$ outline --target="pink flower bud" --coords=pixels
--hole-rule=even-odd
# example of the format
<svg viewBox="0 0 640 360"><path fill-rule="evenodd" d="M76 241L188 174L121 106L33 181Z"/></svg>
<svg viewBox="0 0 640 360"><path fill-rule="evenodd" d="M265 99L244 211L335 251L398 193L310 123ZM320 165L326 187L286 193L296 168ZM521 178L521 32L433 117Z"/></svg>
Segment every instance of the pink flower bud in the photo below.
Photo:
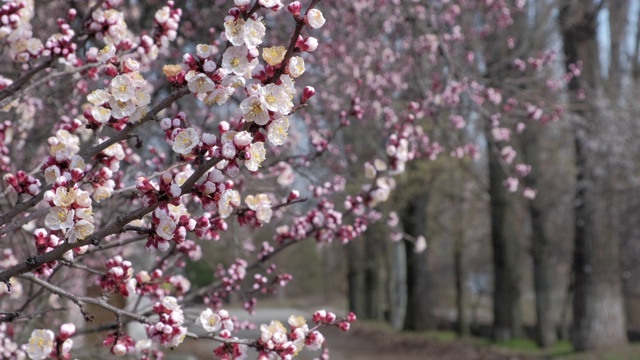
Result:
<svg viewBox="0 0 640 360"><path fill-rule="evenodd" d="M287 202L290 202L295 200L299 198L300 196L299 191L295 190L292 190L289 195L287 199Z"/></svg>
<svg viewBox="0 0 640 360"><path fill-rule="evenodd" d="M303 94L301 99L301 103L304 103L309 99L315 95L315 88L314 88L310 86L306 86L303 90Z"/></svg>
<svg viewBox="0 0 640 360"><path fill-rule="evenodd" d="M71 172L71 177L72 181L77 182L78 182L84 177L84 173L82 170L78 169L72 169Z"/></svg>
<svg viewBox="0 0 640 360"><path fill-rule="evenodd" d="M104 72L107 76L114 77L118 75L118 70L113 66L107 66L104 71Z"/></svg>
<svg viewBox="0 0 640 360"><path fill-rule="evenodd" d="M308 52L313 52L317 49L318 45L318 41L317 39L313 37L308 37L310 38L305 39L301 47L300 46L301 50Z"/></svg>
<svg viewBox="0 0 640 360"><path fill-rule="evenodd" d="M113 354L120 357L120 356L124 356L127 352L127 350L126 346L120 343L116 343L118 344L115 344L111 350L112 350Z"/></svg>
<svg viewBox="0 0 640 360"><path fill-rule="evenodd" d="M75 334L76 330L76 326L72 323L65 323L60 326L60 337L64 340L68 339L69 338Z"/></svg>
<svg viewBox="0 0 640 360"><path fill-rule="evenodd" d="M18 182L16 178L17 177L12 174L9 173L4 176L4 180L10 185L14 187L16 187L18 186Z"/></svg>
<svg viewBox="0 0 640 360"><path fill-rule="evenodd" d="M301 6L300 2L298 1L294 1L287 6L287 10L292 14L295 16L300 16Z"/></svg>
<svg viewBox="0 0 640 360"><path fill-rule="evenodd" d="M347 321L351 322L355 322L357 318L356 319L356 314L352 312L350 312L347 316Z"/></svg>
<svg viewBox="0 0 640 360"><path fill-rule="evenodd" d="M231 8L228 12L229 15L234 17L236 20L241 14L241 12L239 8L233 7L235 8Z"/></svg>
<svg viewBox="0 0 640 360"><path fill-rule="evenodd" d="M230 124L226 121L221 121L218 126L218 130L219 130L222 135L230 129Z"/></svg>
<svg viewBox="0 0 640 360"><path fill-rule="evenodd" d="M68 10L67 19L68 22L72 22L75 18L77 14L77 10L73 8L72 8Z"/></svg>
<svg viewBox="0 0 640 360"><path fill-rule="evenodd" d="M197 61L191 54L187 53L183 55L183 63L188 66L190 67L197 66Z"/></svg>
<svg viewBox="0 0 640 360"><path fill-rule="evenodd" d="M342 331L347 332L350 328L350 323L348 322L343 322L339 324L339 326Z"/></svg>
<svg viewBox="0 0 640 360"><path fill-rule="evenodd" d="M331 312L328 312L325 318L327 322L334 322L336 319L337 318L335 314Z"/></svg>

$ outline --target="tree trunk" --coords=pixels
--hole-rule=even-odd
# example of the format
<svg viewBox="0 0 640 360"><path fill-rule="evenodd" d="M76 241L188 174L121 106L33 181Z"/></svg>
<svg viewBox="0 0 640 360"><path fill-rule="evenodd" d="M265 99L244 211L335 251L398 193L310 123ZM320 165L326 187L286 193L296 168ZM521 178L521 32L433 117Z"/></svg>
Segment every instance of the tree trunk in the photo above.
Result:
<svg viewBox="0 0 640 360"><path fill-rule="evenodd" d="M554 268L550 258L553 250L551 240L547 234L546 227L545 205L543 203L544 192L528 202L528 209L531 222L532 236L532 254L534 270L534 283L536 310L536 342L541 347L551 347L557 340L555 313L553 306ZM540 165L538 159L540 153L539 138L542 132L539 124L531 122L523 134L523 154L525 162L531 166L532 170L525 178L526 185L533 189L538 189L539 184L538 180L540 171Z"/></svg>
<svg viewBox="0 0 640 360"><path fill-rule="evenodd" d="M362 241L353 241L346 245L347 251L347 255L348 269L347 273L349 310L357 314L359 317L366 318L365 305L365 299L366 293L364 285L364 280L363 261L364 257L362 253Z"/></svg>
<svg viewBox="0 0 640 360"><path fill-rule="evenodd" d="M404 324L404 330L423 331L435 328L435 320L432 312L431 289L431 285L427 260L428 249L420 253L415 253L413 243L406 242L407 264L407 294L408 298L406 314ZM427 223L427 206L429 198L429 194L425 192L417 195L412 198L406 208L402 217L402 221L405 232L414 237L422 235L426 235Z"/></svg>
<svg viewBox="0 0 640 360"><path fill-rule="evenodd" d="M464 238L457 238L454 247L454 259L455 277L456 299L456 308L457 312L456 325L456 331L459 336L468 336L470 332L466 302L467 298L465 284L465 275L463 257ZM461 236L464 237L463 233ZM460 226L462 229L462 224Z"/></svg>
<svg viewBox="0 0 640 360"><path fill-rule="evenodd" d="M384 286L385 271L386 267L383 248L388 240L382 224L378 223L372 225L363 236L365 252L364 285L365 297L364 301L366 318L380 321L384 321L384 301L386 292Z"/></svg>
<svg viewBox="0 0 640 360"><path fill-rule="evenodd" d="M386 275L383 270L386 266L384 257L386 253L380 249L388 240L384 238L385 231L375 231L376 224L372 226L361 241L350 242L347 247L348 261L349 309L358 315L361 319L380 320L384 320L384 302L386 297L384 284Z"/></svg>
<svg viewBox="0 0 640 360"><path fill-rule="evenodd" d="M397 330L401 330L405 321L407 302L407 260L406 249L403 243L390 243L391 251L389 285L390 322L393 328Z"/></svg>
<svg viewBox="0 0 640 360"><path fill-rule="evenodd" d="M455 178L458 185L459 193L456 203L457 205L457 221L454 234L454 243L453 252L456 300L456 323L455 330L460 337L468 336L470 332L469 319L467 305L467 295L465 283L466 281L466 272L464 264L464 251L466 244L466 226L465 219L466 211L465 207L466 203L466 198L464 182L457 175Z"/></svg>
<svg viewBox="0 0 640 360"><path fill-rule="evenodd" d="M521 262L521 252L519 238L522 232L517 225L522 223L518 217L518 203L514 197L519 195L509 193L503 184L506 178L505 170L499 160L495 149L490 145L489 152L490 201L494 277L493 306L494 319L493 330L493 338L498 341L509 340L522 335L522 316L520 304ZM491 145L495 146L489 134L488 138Z"/></svg>
<svg viewBox="0 0 640 360"><path fill-rule="evenodd" d="M608 5L609 9L610 56L608 89L613 99L618 98L622 75L622 58L625 53L623 51L628 22L629 1L609 1Z"/></svg>
<svg viewBox="0 0 640 360"><path fill-rule="evenodd" d="M581 60L583 64L582 76L571 81L569 85L573 101L577 103L574 112L582 120L575 125L574 140L577 180L575 199L575 244L573 264L574 283L572 340L575 350L580 351L603 348L626 343L625 323L619 264L619 245L617 239L616 217L605 193L607 186L607 178L606 171L595 171L596 166L606 166L604 162L598 163L596 148L593 143L598 133L597 127L599 119L595 102L599 80L598 46L596 37L597 19L600 8L591 2L581 1L566 1L561 8L559 17L563 40L563 49L567 66ZM578 90L584 90L588 103L581 97L574 96Z"/></svg>

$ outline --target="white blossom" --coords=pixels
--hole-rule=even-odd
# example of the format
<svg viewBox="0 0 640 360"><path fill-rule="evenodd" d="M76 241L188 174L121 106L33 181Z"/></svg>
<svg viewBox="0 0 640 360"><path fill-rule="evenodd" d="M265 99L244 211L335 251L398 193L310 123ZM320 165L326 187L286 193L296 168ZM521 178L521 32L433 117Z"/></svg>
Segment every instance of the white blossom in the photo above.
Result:
<svg viewBox="0 0 640 360"><path fill-rule="evenodd" d="M248 49L254 49L262 43L264 37L266 32L266 28L261 18L254 20L250 18L246 22L244 26L244 30L243 34L244 38L244 43Z"/></svg>
<svg viewBox="0 0 640 360"><path fill-rule="evenodd" d="M42 360L48 358L54 347L55 334L51 330L45 329L37 329L32 331L29 342L26 346L26 351L29 357L34 360Z"/></svg>
<svg viewBox="0 0 640 360"><path fill-rule="evenodd" d="M264 142L257 142L252 144L249 151L250 155L250 159L245 162L245 166L251 171L257 171L261 163L265 160L266 156L266 151L264 147Z"/></svg>
<svg viewBox="0 0 640 360"><path fill-rule="evenodd" d="M260 336L262 341L265 342L272 341L277 344L283 344L287 339L286 332L286 328L278 321L274 320L268 325L262 324L260 327L260 332L261 332Z"/></svg>
<svg viewBox="0 0 640 360"><path fill-rule="evenodd" d="M160 222L156 228L156 234L162 238L166 240L170 240L173 238L175 229L177 225L175 221L169 216L165 213L164 217L160 218Z"/></svg>
<svg viewBox="0 0 640 360"><path fill-rule="evenodd" d="M45 218L45 224L49 229L54 230L65 230L71 228L74 224L74 210L68 210L63 208L57 207L51 207L49 214Z"/></svg>
<svg viewBox="0 0 640 360"><path fill-rule="evenodd" d="M261 5L267 8L271 8L279 4L280 2L280 0L259 0L260 5Z"/></svg>
<svg viewBox="0 0 640 360"><path fill-rule="evenodd" d="M245 42L245 23L244 19L240 18L236 19L232 18L224 22L225 34L227 38L232 45L237 46L242 46Z"/></svg>
<svg viewBox="0 0 640 360"><path fill-rule="evenodd" d="M253 137L248 131L242 131L237 133L236 133L233 138L233 142L236 146L241 147L247 146L248 145L252 143Z"/></svg>
<svg viewBox="0 0 640 360"><path fill-rule="evenodd" d="M280 86L273 84L268 84L260 89L260 94L264 100L267 106L267 109L274 112L278 112L286 115L290 113L293 107L293 103L285 90L284 86Z"/></svg>
<svg viewBox="0 0 640 360"><path fill-rule="evenodd" d="M87 100L91 103L95 105L101 105L109 102L110 95L107 91L100 89L94 91L87 96Z"/></svg>
<svg viewBox="0 0 640 360"><path fill-rule="evenodd" d="M268 109L266 103L260 96L252 95L247 98L241 102L240 107L244 117L247 122L254 122L259 125L264 125L268 123L269 119Z"/></svg>
<svg viewBox="0 0 640 360"><path fill-rule="evenodd" d="M101 106L96 106L91 109L91 115L93 119L100 123L104 124L105 123L110 119L111 115L111 110Z"/></svg>
<svg viewBox="0 0 640 360"><path fill-rule="evenodd" d="M218 331L222 325L221 319L219 315L214 313L209 307L201 313L198 319L200 323L204 330L210 333Z"/></svg>
<svg viewBox="0 0 640 360"><path fill-rule="evenodd" d="M421 235L416 238L414 246L414 252L417 253L421 253L427 248L427 244L426 240L424 236Z"/></svg>
<svg viewBox="0 0 640 360"><path fill-rule="evenodd" d="M81 219L75 223L75 224L67 234L67 239L69 243L74 243L79 240L83 240L94 232L95 228L93 224L87 220Z"/></svg>
<svg viewBox="0 0 640 360"><path fill-rule="evenodd" d="M174 142L172 148L176 153L183 154L188 154L198 145L199 141L199 134L195 129L191 128L187 128L182 131L175 137Z"/></svg>
<svg viewBox="0 0 640 360"><path fill-rule="evenodd" d="M129 75L123 74L124 75L119 75L113 78L110 85L111 94L113 97L115 99L122 102L126 102L132 99L134 95L135 88Z"/></svg>
<svg viewBox="0 0 640 360"><path fill-rule="evenodd" d="M126 117L130 116L134 114L136 110L136 104L132 101L128 101L124 102L114 99L116 98L110 98L109 104L111 107L111 115L116 119L122 119Z"/></svg>
<svg viewBox="0 0 640 360"><path fill-rule="evenodd" d="M256 211L256 217L261 224L269 223L272 215L271 202L266 194L259 194L255 196L250 195L245 198L245 202L250 209Z"/></svg>
<svg viewBox="0 0 640 360"><path fill-rule="evenodd" d="M215 89L215 84L206 74L202 73L195 73L195 71L189 71L185 77L188 83L188 87L190 91L197 94L201 94L210 92Z"/></svg>
<svg viewBox="0 0 640 360"><path fill-rule="evenodd" d="M196 47L196 55L201 58L204 59L208 58L212 55L213 49L213 47L209 45L205 44L198 44Z"/></svg>
<svg viewBox="0 0 640 360"><path fill-rule="evenodd" d="M240 197L239 193L235 190L227 189L222 194L218 202L218 211L221 218L226 218L230 215L233 210L233 207L236 207L240 205Z"/></svg>
<svg viewBox="0 0 640 360"><path fill-rule="evenodd" d="M178 310L180 307L178 303L176 298L171 296L167 296L162 299L162 305L167 309L171 311Z"/></svg>
<svg viewBox="0 0 640 360"><path fill-rule="evenodd" d="M316 29L320 28L324 25L326 21L321 11L317 9L312 9L307 12L307 13L306 17L309 24L312 28Z"/></svg>
<svg viewBox="0 0 640 360"><path fill-rule="evenodd" d="M275 146L279 146L285 143L288 135L289 121L287 117L283 117L273 121L270 125L269 123L267 139Z"/></svg>
<svg viewBox="0 0 640 360"><path fill-rule="evenodd" d="M223 55L222 67L225 69L238 75L244 75L249 67L249 62L247 58L248 51L247 47L243 45L244 46L232 46L227 49Z"/></svg>
<svg viewBox="0 0 640 360"><path fill-rule="evenodd" d="M293 56L289 61L288 67L289 73L291 77L296 78L300 76L304 73L305 69L305 64L303 58L302 58L298 56Z"/></svg>

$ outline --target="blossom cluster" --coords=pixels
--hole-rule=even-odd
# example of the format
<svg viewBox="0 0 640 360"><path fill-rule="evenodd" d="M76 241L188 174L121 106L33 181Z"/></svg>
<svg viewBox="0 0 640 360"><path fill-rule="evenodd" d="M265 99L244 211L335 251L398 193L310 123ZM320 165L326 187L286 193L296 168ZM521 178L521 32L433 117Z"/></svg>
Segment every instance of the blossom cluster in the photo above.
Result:
<svg viewBox="0 0 640 360"><path fill-rule="evenodd" d="M12 124L9 120L0 123L0 171L7 173L10 171L9 163L10 165L9 149L8 145L12 142L12 132L13 134Z"/></svg>
<svg viewBox="0 0 640 360"><path fill-rule="evenodd" d="M158 322L150 325L146 325L146 330L149 338L153 341L168 347L176 347L185 339L187 328L182 326L184 321L184 314L175 297L168 296L163 298L161 302L157 302L153 307L153 311L160 316Z"/></svg>
<svg viewBox="0 0 640 360"><path fill-rule="evenodd" d="M43 254L51 251L63 243L63 239L62 239L53 233L49 234L46 230L47 229L39 228L34 230L33 234L36 250L38 254ZM51 275L54 269L58 264L56 260L44 264L34 271L35 273L43 277L47 277ZM68 251L63 255L63 259L71 262L74 258L74 254L84 254L88 249L88 245L80 246Z"/></svg>
<svg viewBox="0 0 640 360"><path fill-rule="evenodd" d="M62 359L70 359L71 355L70 352L74 343L71 337L75 335L76 331L76 326L72 323L65 323L60 326L58 335L48 329L37 329L33 330L26 346L25 350L30 359L35 360L41 360L49 358Z"/></svg>
<svg viewBox="0 0 640 360"><path fill-rule="evenodd" d="M42 41L33 37L32 28L30 22L34 15L34 5L32 1L26 0L13 1L5 2L0 9L0 37L5 38L10 46L10 54L13 59L18 62L25 62L39 57L43 49Z"/></svg>
<svg viewBox="0 0 640 360"><path fill-rule="evenodd" d="M116 293L126 297L135 293L135 288L137 284L136 279L133 278L133 274L134 270L130 261L125 260L119 255L105 261L107 270L105 274L99 277L98 284L103 291L110 293Z"/></svg>
<svg viewBox="0 0 640 360"><path fill-rule="evenodd" d="M220 309L224 299L228 297L232 292L240 290L243 281L247 274L248 263L242 259L236 259L233 263L226 268L220 263L214 275L220 280L220 286L216 287L214 290L209 292L203 299L205 303L215 309Z"/></svg>
<svg viewBox="0 0 640 360"><path fill-rule="evenodd" d="M57 230L63 232L68 243L74 243L79 240L82 240L93 233L95 229L92 207L92 201L88 192L80 189L77 184L71 185L68 179L61 176L53 185L51 189L45 192L44 199L50 206L49 214L45 218L45 225L51 230Z"/></svg>
<svg viewBox="0 0 640 360"><path fill-rule="evenodd" d="M324 336L315 327L310 329L303 317L291 315L288 319L289 330L280 322L275 320L260 326L260 338L258 341L259 359L263 360L270 359L272 355L276 355L283 359L290 359L297 355L304 348L313 351L318 350L324 346L325 340ZM355 316L352 312L344 319L338 320L334 313L321 310L314 313L313 319L316 324L321 325L335 325L339 327L344 331L349 330L349 324L355 320Z"/></svg>
<svg viewBox="0 0 640 360"><path fill-rule="evenodd" d="M134 353L136 350L136 344L132 337L128 335L116 332L108 334L103 343L104 346L110 346L110 352L115 355L120 357L125 355L128 353Z"/></svg>
<svg viewBox="0 0 640 360"><path fill-rule="evenodd" d="M108 67L106 73L113 76L107 89L98 89L89 94L87 99L93 106L85 110L84 115L91 127L99 127L106 124L117 130L122 130L128 122L137 122L146 114L148 105L151 100L149 91L146 86L146 81L139 72L140 63L132 58L125 59L118 69L115 57L115 46L107 45L103 56L109 62L116 62Z"/></svg>
<svg viewBox="0 0 640 360"><path fill-rule="evenodd" d="M131 37L123 13L110 6L112 4L106 4L105 8L99 8L94 11L90 19L84 25L87 30L95 35L97 39L107 44L119 47L125 49L131 48Z"/></svg>
<svg viewBox="0 0 640 360"><path fill-rule="evenodd" d="M100 202L111 197L113 192L119 185L116 181L114 174L119 171L121 162L126 159L126 154L123 145L116 143L101 151L95 158L95 163L102 165L98 170L95 170L88 175L85 180L91 184L91 195L96 202ZM105 141L102 138L100 142Z"/></svg>
<svg viewBox="0 0 640 360"><path fill-rule="evenodd" d="M269 195L261 193L256 195L248 195L245 199L245 203L250 210L244 212L238 219L240 224L254 223L254 218L257 223L254 225L259 226L270 222L273 212Z"/></svg>
<svg viewBox="0 0 640 360"><path fill-rule="evenodd" d="M25 194L33 196L37 195L40 191L41 184L39 179L25 173L24 171L20 170L15 175L10 173L5 174L3 178L5 182L9 184L16 193L21 194Z"/></svg>
<svg viewBox="0 0 640 360"><path fill-rule="evenodd" d="M179 26L182 14L182 10L178 8L175 8L175 1L168 1L166 6L164 6L154 14L154 18L155 30L154 28L153 37L154 43L151 47L147 34L142 36L142 44L147 54L152 54L151 59L155 59L156 53L161 50L169 48L169 43L176 39Z"/></svg>
<svg viewBox="0 0 640 360"><path fill-rule="evenodd" d="M224 339L237 340L237 338L231 336L236 327L233 321L229 315L229 312L221 309L214 313L211 309L208 308L202 311L196 320L208 334L220 331L219 336ZM247 358L247 350L248 348L246 344L241 344L234 342L229 343L223 343L212 351L218 359L227 359L242 360Z"/></svg>
<svg viewBox="0 0 640 360"><path fill-rule="evenodd" d="M76 129L72 128L68 130L64 129L57 130L55 137L51 137L47 140L50 146L49 156L46 158L42 167L45 179L48 184L53 184L61 177L71 180L76 182L83 178L86 165L82 157L78 154L80 150L80 138L72 132Z"/></svg>
<svg viewBox="0 0 640 360"><path fill-rule="evenodd" d="M15 333L14 326L11 324L3 321L0 325L0 356L4 359L14 359L21 360L26 359L26 353L17 342L14 341Z"/></svg>

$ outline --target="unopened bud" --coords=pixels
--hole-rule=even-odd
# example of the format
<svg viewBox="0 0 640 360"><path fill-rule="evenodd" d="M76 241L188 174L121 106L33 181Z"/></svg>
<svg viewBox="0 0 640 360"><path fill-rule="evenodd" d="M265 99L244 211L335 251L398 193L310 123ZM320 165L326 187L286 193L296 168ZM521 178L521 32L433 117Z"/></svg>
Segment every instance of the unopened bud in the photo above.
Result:
<svg viewBox="0 0 640 360"><path fill-rule="evenodd" d="M306 101L315 95L315 88L314 88L310 86L306 86L303 91L302 100L301 98L301 103L305 103Z"/></svg>
<svg viewBox="0 0 640 360"><path fill-rule="evenodd" d="M287 202L290 202L295 200L299 198L300 196L299 191L295 190L292 190L289 195L287 199Z"/></svg>
<svg viewBox="0 0 640 360"><path fill-rule="evenodd" d="M347 321L351 322L355 322L357 318L355 314L356 313L350 312L347 316Z"/></svg>
<svg viewBox="0 0 640 360"><path fill-rule="evenodd" d="M72 323L65 323L60 326L60 337L64 340L68 339L69 338L75 334L76 330L76 326Z"/></svg>
<svg viewBox="0 0 640 360"><path fill-rule="evenodd" d="M339 326L342 331L347 332L350 328L350 323L348 322L343 322L339 324Z"/></svg>
<svg viewBox="0 0 640 360"><path fill-rule="evenodd" d="M317 49L318 45L318 41L317 39L313 37L308 37L310 38L305 39L300 48L303 51L309 52L313 52Z"/></svg>
<svg viewBox="0 0 640 360"><path fill-rule="evenodd" d="M300 2L298 1L294 1L287 6L287 10L292 14L295 16L300 16L301 6Z"/></svg>
<svg viewBox="0 0 640 360"><path fill-rule="evenodd" d="M118 70L113 66L107 66L104 71L105 75L112 77L114 77L118 75Z"/></svg>
<svg viewBox="0 0 640 360"><path fill-rule="evenodd" d="M124 356L127 352L127 350L126 346L120 343L118 343L114 345L112 349L113 354L120 357L120 356Z"/></svg>

